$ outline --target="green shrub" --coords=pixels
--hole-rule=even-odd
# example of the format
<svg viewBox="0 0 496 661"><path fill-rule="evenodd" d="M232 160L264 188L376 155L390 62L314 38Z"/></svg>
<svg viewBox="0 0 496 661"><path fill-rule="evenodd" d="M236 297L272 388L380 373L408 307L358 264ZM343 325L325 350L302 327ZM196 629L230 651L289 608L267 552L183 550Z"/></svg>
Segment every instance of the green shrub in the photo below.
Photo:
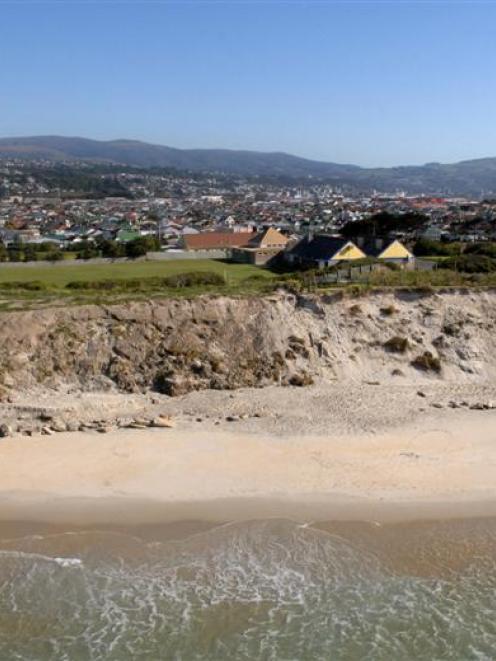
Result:
<svg viewBox="0 0 496 661"><path fill-rule="evenodd" d="M459 323L445 323L442 328L442 332L446 335L454 337L456 337L460 334L461 330L461 322L457 322Z"/></svg>
<svg viewBox="0 0 496 661"><path fill-rule="evenodd" d="M312 376L306 372L300 372L302 373L292 375L289 380L289 384L293 386L302 387L308 386L313 384L314 380Z"/></svg>
<svg viewBox="0 0 496 661"><path fill-rule="evenodd" d="M477 273L491 273L496 271L496 259L480 254L473 254L465 255L449 258L439 264L439 268L444 269L449 269L460 272L472 274Z"/></svg>
<svg viewBox="0 0 496 661"><path fill-rule="evenodd" d="M366 284L352 284L347 287L347 292L350 296L355 298L360 297L365 295L370 292L370 287Z"/></svg>
<svg viewBox="0 0 496 661"><path fill-rule="evenodd" d="M464 255L482 255L496 259L496 243L490 242L486 242L482 243L476 243L470 244L466 246L464 251Z"/></svg>
<svg viewBox="0 0 496 661"><path fill-rule="evenodd" d="M18 249L13 249L9 248L8 251L8 257L10 262L18 262L22 261L22 252Z"/></svg>
<svg viewBox="0 0 496 661"><path fill-rule="evenodd" d="M29 281L25 282L21 281L9 281L7 282L0 282L0 290L8 291L11 290L38 291L43 291L48 289L48 285L40 281Z"/></svg>
<svg viewBox="0 0 496 661"><path fill-rule="evenodd" d="M76 290L82 289L83 290L87 289L98 290L109 290L114 289L120 286L120 282L113 280L102 280L98 281L72 281L66 284L66 288Z"/></svg>
<svg viewBox="0 0 496 661"><path fill-rule="evenodd" d="M180 288L196 286L206 286L210 285L217 286L224 286L226 283L223 276L214 272L206 272L198 271L172 275L162 279L165 286L173 288Z"/></svg>
<svg viewBox="0 0 496 661"><path fill-rule="evenodd" d="M454 242L453 243L449 243L422 238L422 239L417 240L413 247L413 252L415 256L447 256L460 255L462 251L462 244Z"/></svg>
<svg viewBox="0 0 496 661"><path fill-rule="evenodd" d="M408 350L409 346L409 342L407 338L402 337L398 336L394 336L386 341L383 346L388 351L394 353L404 353Z"/></svg>
<svg viewBox="0 0 496 661"><path fill-rule="evenodd" d="M143 291L151 289L173 288L177 289L195 286L205 286L210 285L217 286L221 286L225 285L225 279L220 275L213 272L188 272L190 273L177 274L166 277L133 278L129 279L109 279L93 281L72 281L67 284L65 288L76 290L87 290L108 291L112 290L131 291Z"/></svg>
<svg viewBox="0 0 496 661"><path fill-rule="evenodd" d="M426 371L432 371L438 373L441 371L441 363L438 357L434 356L430 351L426 351L415 358L415 359L410 362L412 366L419 370Z"/></svg>
<svg viewBox="0 0 496 661"><path fill-rule="evenodd" d="M436 293L436 291L433 285L429 284L425 284L425 285L418 286L413 289L414 293L424 296L431 296Z"/></svg>
<svg viewBox="0 0 496 661"><path fill-rule="evenodd" d="M264 275L260 274L253 274L243 279L242 282L244 284L251 284L251 283L255 284L267 282L267 278ZM285 281L289 278L281 278L280 279Z"/></svg>
<svg viewBox="0 0 496 661"><path fill-rule="evenodd" d="M125 253L127 257L134 259L146 255L147 252L160 249L160 242L155 237L149 236L142 236L130 241L125 244Z"/></svg>
<svg viewBox="0 0 496 661"><path fill-rule="evenodd" d="M381 266L386 268L390 270L391 271L400 271L402 267L398 264L394 262L384 261L384 260L380 262Z"/></svg>
<svg viewBox="0 0 496 661"><path fill-rule="evenodd" d="M380 313L385 316L391 316L399 311L397 309L394 305L390 305L379 309Z"/></svg>
<svg viewBox="0 0 496 661"><path fill-rule="evenodd" d="M126 251L124 245L115 241L105 240L99 241L99 249L101 253L102 257L114 259L124 257L126 256Z"/></svg>

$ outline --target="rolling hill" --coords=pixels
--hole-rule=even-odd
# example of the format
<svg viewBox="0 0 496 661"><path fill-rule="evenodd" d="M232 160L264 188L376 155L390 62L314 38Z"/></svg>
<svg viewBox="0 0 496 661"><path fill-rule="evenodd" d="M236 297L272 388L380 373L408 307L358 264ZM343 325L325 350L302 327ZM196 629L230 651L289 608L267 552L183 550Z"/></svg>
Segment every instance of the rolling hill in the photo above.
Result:
<svg viewBox="0 0 496 661"><path fill-rule="evenodd" d="M161 167L208 172L220 172L247 176L305 178L311 177L326 180L335 184L365 191L376 189L384 192L402 190L412 193L482 195L496 194L496 158L469 160L451 164L432 163L420 166L407 166L387 168L363 168L353 165L316 161L280 152L267 153L263 152L219 149L180 149L132 140L100 141L76 137L46 136L0 138L0 158L46 159L57 162L79 160L113 163L144 168Z"/></svg>

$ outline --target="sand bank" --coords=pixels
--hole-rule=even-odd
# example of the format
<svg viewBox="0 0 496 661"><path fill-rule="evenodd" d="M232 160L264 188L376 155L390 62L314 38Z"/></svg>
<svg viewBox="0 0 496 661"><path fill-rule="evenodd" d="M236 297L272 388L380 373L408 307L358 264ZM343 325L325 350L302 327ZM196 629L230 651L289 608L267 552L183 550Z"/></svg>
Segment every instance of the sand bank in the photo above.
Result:
<svg viewBox="0 0 496 661"><path fill-rule="evenodd" d="M70 520L131 522L189 518L213 518L220 520L258 516L293 516L299 518L418 518L496 514L496 412L485 412L484 417L459 411L407 426L393 432L360 435L279 437L267 434L249 434L236 431L191 429L163 430L121 430L102 435L95 433L76 433L3 440L0 445L0 519Z"/></svg>

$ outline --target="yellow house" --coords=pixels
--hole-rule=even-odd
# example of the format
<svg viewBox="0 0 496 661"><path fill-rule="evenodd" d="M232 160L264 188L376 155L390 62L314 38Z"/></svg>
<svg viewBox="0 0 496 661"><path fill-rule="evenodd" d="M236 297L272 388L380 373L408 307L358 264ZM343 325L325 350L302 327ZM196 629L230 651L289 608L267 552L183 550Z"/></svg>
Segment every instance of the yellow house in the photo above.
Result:
<svg viewBox="0 0 496 661"><path fill-rule="evenodd" d="M304 264L320 268L334 265L342 261L364 259L367 255L355 243L341 237L337 237L320 234L306 237L296 244L286 255L287 261L293 264Z"/></svg>
<svg viewBox="0 0 496 661"><path fill-rule="evenodd" d="M403 243L396 239L392 241L390 241L380 238L375 238L366 242L358 240L357 242L361 247L368 257L373 257L377 259L391 262L404 263L414 262L414 256Z"/></svg>

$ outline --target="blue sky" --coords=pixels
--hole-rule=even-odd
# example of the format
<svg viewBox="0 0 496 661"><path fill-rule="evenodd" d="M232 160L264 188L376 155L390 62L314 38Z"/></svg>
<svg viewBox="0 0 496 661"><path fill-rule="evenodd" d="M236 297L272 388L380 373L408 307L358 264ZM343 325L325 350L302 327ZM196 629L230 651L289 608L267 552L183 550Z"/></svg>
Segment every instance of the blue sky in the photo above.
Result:
<svg viewBox="0 0 496 661"><path fill-rule="evenodd" d="M180 147L217 147L283 151L323 160L370 165L416 164L431 161L449 161L496 155L496 3L489 1L390 2L262 1L187 1L175 2L94 0L36 1L0 0L0 136L47 134L79 135L101 139L134 138Z"/></svg>

